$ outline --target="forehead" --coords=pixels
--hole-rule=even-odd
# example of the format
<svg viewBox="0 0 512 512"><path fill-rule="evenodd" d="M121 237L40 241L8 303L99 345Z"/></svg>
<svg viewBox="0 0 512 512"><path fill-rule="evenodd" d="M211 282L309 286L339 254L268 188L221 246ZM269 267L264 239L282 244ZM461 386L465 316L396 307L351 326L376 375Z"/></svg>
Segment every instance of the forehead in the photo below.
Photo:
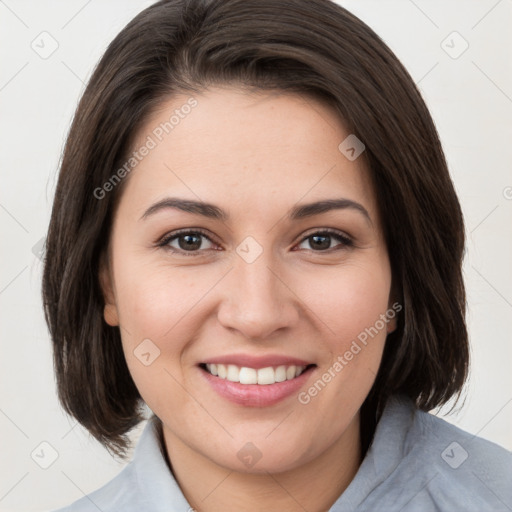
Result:
<svg viewBox="0 0 512 512"><path fill-rule="evenodd" d="M371 182L363 155L351 162L339 149L340 144L350 135L339 116L330 105L312 97L295 93L268 91L248 92L237 89L217 87L197 94L189 95L181 94L161 103L136 134L133 150L146 146L150 147L131 173L123 195L131 196L133 206L139 204L140 209L147 207L147 201L156 200L170 193L181 193L187 197L194 196L226 205L238 203L246 209L276 200L285 207L304 199L313 200L342 195L363 202L371 212L376 209Z"/></svg>

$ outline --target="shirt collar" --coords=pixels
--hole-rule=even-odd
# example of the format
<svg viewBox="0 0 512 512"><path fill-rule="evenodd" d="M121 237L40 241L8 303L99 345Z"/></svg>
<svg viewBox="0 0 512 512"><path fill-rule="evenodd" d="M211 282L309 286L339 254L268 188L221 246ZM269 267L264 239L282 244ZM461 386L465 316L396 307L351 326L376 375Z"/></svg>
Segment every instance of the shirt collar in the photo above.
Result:
<svg viewBox="0 0 512 512"><path fill-rule="evenodd" d="M151 510L155 512L186 512L192 510L168 466L163 454L160 440L162 424L160 419L154 413L148 421L137 444L132 461L138 485L147 500L146 510Z"/></svg>
<svg viewBox="0 0 512 512"><path fill-rule="evenodd" d="M411 428L415 420L415 406L411 399L403 395L389 397L376 429L372 443L353 480L331 508L333 512L340 509L354 509L374 488L387 479L400 463L407 448L407 433ZM139 487L147 497L148 504L147 509L157 512L187 512L191 509L172 473L166 461L162 432L162 421L153 413L144 429L135 450L132 462ZM168 508L172 504L173 509Z"/></svg>
<svg viewBox="0 0 512 512"><path fill-rule="evenodd" d="M415 429L414 424L417 419L415 403L405 395L394 395L389 397L377 426L372 442L355 476L349 485L331 508L332 512L340 510L355 510L373 490L385 481L395 470L402 461L405 453L410 450L409 442L409 433Z"/></svg>

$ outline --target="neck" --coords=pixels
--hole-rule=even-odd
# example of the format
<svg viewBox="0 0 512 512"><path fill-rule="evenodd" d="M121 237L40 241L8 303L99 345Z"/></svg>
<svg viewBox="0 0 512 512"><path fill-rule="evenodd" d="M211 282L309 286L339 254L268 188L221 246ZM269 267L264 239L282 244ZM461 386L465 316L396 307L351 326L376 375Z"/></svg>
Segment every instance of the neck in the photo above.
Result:
<svg viewBox="0 0 512 512"><path fill-rule="evenodd" d="M172 472L189 504L199 512L207 512L221 510L243 510L249 512L264 510L268 511L293 512L297 511L322 512L328 511L333 504L348 486L354 477L360 465L362 456L359 430L360 426L359 413L342 435L320 455L306 464L284 472L276 473L241 473L218 465L182 442L163 425L163 440L168 459L172 460Z"/></svg>

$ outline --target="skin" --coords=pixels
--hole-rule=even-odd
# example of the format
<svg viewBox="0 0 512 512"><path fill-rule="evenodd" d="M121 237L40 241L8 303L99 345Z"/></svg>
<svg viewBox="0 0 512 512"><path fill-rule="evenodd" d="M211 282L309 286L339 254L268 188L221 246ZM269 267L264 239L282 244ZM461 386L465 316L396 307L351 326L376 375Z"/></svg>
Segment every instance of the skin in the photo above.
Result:
<svg viewBox="0 0 512 512"><path fill-rule="evenodd" d="M143 399L162 421L165 443L173 472L190 504L197 510L326 511L349 484L360 466L359 410L374 381L380 363L387 333L395 327L392 320L307 404L300 403L296 394L270 407L243 407L220 397L202 377L198 364L206 359L229 354L279 354L301 358L317 365L300 391L308 390L350 347L353 340L391 307L391 272L375 196L363 155L350 162L337 147L350 134L329 106L309 97L289 93L261 92L257 94L229 87L215 87L194 96L199 103L137 166L128 177L115 215L110 239L108 264L101 269L101 280L106 301L105 318L110 325L120 325L126 362ZM169 196L214 203L230 216L224 221L169 208L140 219L151 205ZM349 198L366 208L370 220L354 208L338 209L291 221L286 215L297 204L337 198ZM156 246L162 236L183 228L203 228L211 240L200 237L194 257ZM154 129L190 98L184 94L164 102L138 132L134 147L139 148ZM352 238L354 246L348 246L332 235L326 249L319 249L309 237L328 227ZM133 353L145 338L159 348L161 354L147 367ZM256 260L249 264L235 250L250 235L263 250ZM236 454L250 441L262 456L251 468L245 465ZM168 243L179 252L179 238Z"/></svg>

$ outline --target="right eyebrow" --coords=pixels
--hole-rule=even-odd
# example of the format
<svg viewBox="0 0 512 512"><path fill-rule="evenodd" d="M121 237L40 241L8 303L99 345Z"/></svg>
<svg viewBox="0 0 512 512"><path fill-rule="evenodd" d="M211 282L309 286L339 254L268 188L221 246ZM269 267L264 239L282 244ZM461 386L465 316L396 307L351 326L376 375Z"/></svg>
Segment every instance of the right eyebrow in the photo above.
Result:
<svg viewBox="0 0 512 512"><path fill-rule="evenodd" d="M220 208L212 204L198 201L175 198L170 197L157 202L148 208L144 213L139 220L143 220L159 211L166 209L178 209L190 213L201 215L210 218L225 221L228 219L228 214Z"/></svg>

